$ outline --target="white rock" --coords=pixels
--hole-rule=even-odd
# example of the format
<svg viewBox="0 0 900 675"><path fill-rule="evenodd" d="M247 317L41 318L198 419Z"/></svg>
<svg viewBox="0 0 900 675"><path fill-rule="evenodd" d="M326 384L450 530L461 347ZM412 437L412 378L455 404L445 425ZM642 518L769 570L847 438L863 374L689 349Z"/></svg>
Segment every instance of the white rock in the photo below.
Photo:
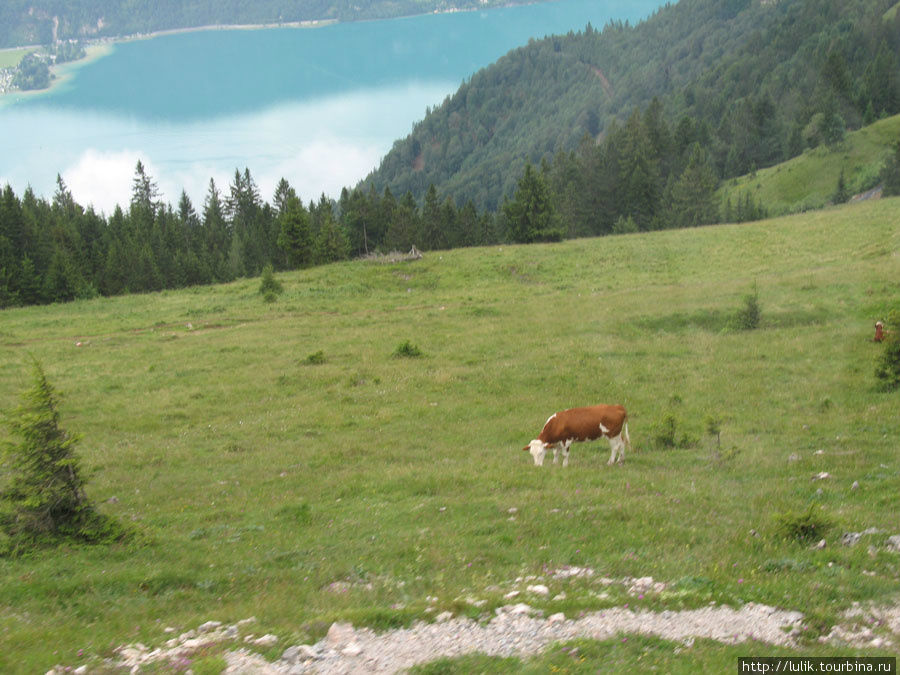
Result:
<svg viewBox="0 0 900 675"><path fill-rule="evenodd" d="M267 634L253 641L253 644L263 647L270 647L275 645L278 641L278 637L273 634Z"/></svg>
<svg viewBox="0 0 900 675"><path fill-rule="evenodd" d="M326 641L328 645L334 648L350 643L355 639L355 631L351 623L334 622L330 627L326 636Z"/></svg>
<svg viewBox="0 0 900 675"><path fill-rule="evenodd" d="M520 594L520 591L516 590L514 590L504 595L505 600L506 599L512 599L516 597Z"/></svg>
<svg viewBox="0 0 900 675"><path fill-rule="evenodd" d="M300 656L305 659L315 659L319 658L319 653L315 647L310 645L300 645L299 648L300 652Z"/></svg>
<svg viewBox="0 0 900 675"><path fill-rule="evenodd" d="M560 612L561 613L556 613L552 615L548 618L548 623L553 624L557 623L564 622L566 618L564 613Z"/></svg>
<svg viewBox="0 0 900 675"><path fill-rule="evenodd" d="M453 612L445 611L438 614L435 618L435 623L442 623L448 621L453 618Z"/></svg>
<svg viewBox="0 0 900 675"><path fill-rule="evenodd" d="M532 593L543 596L549 595L549 591L548 587L542 584L535 584L527 587L527 590Z"/></svg>
<svg viewBox="0 0 900 675"><path fill-rule="evenodd" d="M362 647L356 642L352 642L343 649L341 653L345 656L355 657L360 655L363 651Z"/></svg>
<svg viewBox="0 0 900 675"><path fill-rule="evenodd" d="M281 657L281 661L293 662L299 659L301 654L300 646L291 646L284 650Z"/></svg>
<svg viewBox="0 0 900 675"><path fill-rule="evenodd" d="M206 633L221 627L222 622L218 621L207 621L197 628L200 633Z"/></svg>

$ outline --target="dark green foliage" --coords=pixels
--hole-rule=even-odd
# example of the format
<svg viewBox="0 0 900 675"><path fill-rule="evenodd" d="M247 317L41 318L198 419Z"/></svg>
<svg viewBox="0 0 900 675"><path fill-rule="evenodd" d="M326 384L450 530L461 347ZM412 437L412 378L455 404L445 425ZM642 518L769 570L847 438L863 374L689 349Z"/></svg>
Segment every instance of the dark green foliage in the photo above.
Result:
<svg viewBox="0 0 900 675"><path fill-rule="evenodd" d="M309 354L304 361L305 364L310 365L320 365L326 363L326 357L324 351L320 350L319 351Z"/></svg>
<svg viewBox="0 0 900 675"><path fill-rule="evenodd" d="M737 313L735 319L737 328L741 330L753 330L759 327L761 319L761 308L759 302L759 296L758 287L754 285L752 292L744 297L743 306Z"/></svg>
<svg viewBox="0 0 900 675"><path fill-rule="evenodd" d="M50 84L50 77L49 66L45 60L31 53L23 57L16 70L13 80L13 85L22 90L34 90L47 88Z"/></svg>
<svg viewBox="0 0 900 675"><path fill-rule="evenodd" d="M832 202L835 204L841 204L847 202L851 195L849 193L847 187L843 169L841 169L835 191L832 197Z"/></svg>
<svg viewBox="0 0 900 675"><path fill-rule="evenodd" d="M396 195L410 190L419 200L430 183L459 203L471 200L480 209L496 211L513 191L526 163L533 164L582 149L585 136L592 142L626 130L614 153L605 155L589 175L575 176L575 193L589 191L604 209L612 206L614 215L606 226L588 225L588 232L608 231L619 215L632 216L642 230L660 215L659 201L670 182L682 176L695 141L708 153L709 166L717 177L728 178L781 162L811 145L840 143L846 130L900 110L900 20L883 18L891 0L797 0L726 3L703 0L666 4L647 20L635 26L612 22L599 31L593 29L532 41L477 73L421 121L407 138L397 142L366 182L379 190L389 187ZM638 109L649 111L645 139L637 135L631 118ZM590 211L581 206L576 210L584 221ZM614 202L620 199L632 204L626 209Z"/></svg>
<svg viewBox="0 0 900 675"><path fill-rule="evenodd" d="M886 160L880 174L880 178L883 183L883 196L893 196L900 195L900 142L895 145L894 153Z"/></svg>
<svg viewBox="0 0 900 675"><path fill-rule="evenodd" d="M554 227L554 212L546 182L530 163L525 166L524 176L520 179L513 200L504 203L503 212L506 220L509 237L513 242L528 243L540 241L559 241L562 237L562 233Z"/></svg>
<svg viewBox="0 0 900 675"><path fill-rule="evenodd" d="M797 512L793 511L788 511L776 514L774 518L776 534L781 538L801 543L806 543L820 539L833 525L832 520L824 513L823 509L813 502L805 510Z"/></svg>
<svg viewBox="0 0 900 675"><path fill-rule="evenodd" d="M267 264L264 268L261 277L261 282L259 292L263 297L266 302L274 302L283 291L283 285L274 277L274 270L271 264Z"/></svg>
<svg viewBox="0 0 900 675"><path fill-rule="evenodd" d="M393 358L417 358L423 356L423 353L419 347L407 340L398 345L393 354Z"/></svg>
<svg viewBox="0 0 900 675"><path fill-rule="evenodd" d="M114 540L123 537L124 531L116 522L98 513L86 496L85 485L75 447L79 439L59 427L59 396L47 379L39 363L34 361L32 387L23 393L21 405L6 417L5 424L14 440L6 443L2 450L2 482L0 486L0 532L8 538L6 542L0 541L0 552L22 552L32 547L67 540L95 543Z"/></svg>
<svg viewBox="0 0 900 675"><path fill-rule="evenodd" d="M876 362L875 375L884 391L895 391L900 389L900 337L897 332L897 322L891 322L883 344L883 349ZM899 313L893 312L892 318Z"/></svg>
<svg viewBox="0 0 900 675"><path fill-rule="evenodd" d="M667 413L663 418L656 426L653 433L653 438L655 446L662 449L688 448L696 445L697 440L689 434L679 429L679 422L676 416L672 413Z"/></svg>

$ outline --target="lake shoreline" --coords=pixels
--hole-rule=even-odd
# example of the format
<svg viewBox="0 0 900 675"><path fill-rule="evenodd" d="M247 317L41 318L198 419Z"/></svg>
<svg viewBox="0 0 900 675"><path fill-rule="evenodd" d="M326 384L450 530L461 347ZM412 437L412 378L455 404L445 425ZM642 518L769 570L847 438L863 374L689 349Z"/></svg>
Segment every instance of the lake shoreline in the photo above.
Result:
<svg viewBox="0 0 900 675"><path fill-rule="evenodd" d="M50 66L51 80L49 87L34 90L4 89L0 88L0 106L21 100L22 97L33 97L42 95L59 88L81 67L109 54L117 44L172 35L211 31L248 30L265 30L279 28L296 28L305 29L322 27L339 23L337 19L323 19L291 22L253 24L212 24L201 26L168 29L146 33L140 33L121 36L89 39L84 42L86 55L79 59L61 64ZM6 48L2 51L27 50L39 51L43 46ZM15 101L10 100L15 96Z"/></svg>

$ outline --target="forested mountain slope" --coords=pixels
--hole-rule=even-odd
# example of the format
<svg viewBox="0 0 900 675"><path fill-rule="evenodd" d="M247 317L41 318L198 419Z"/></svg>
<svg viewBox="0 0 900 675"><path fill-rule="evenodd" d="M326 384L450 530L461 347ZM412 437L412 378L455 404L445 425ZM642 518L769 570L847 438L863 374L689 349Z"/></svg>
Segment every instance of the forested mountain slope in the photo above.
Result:
<svg viewBox="0 0 900 675"><path fill-rule="evenodd" d="M249 2L242 0L157 0L153 2L132 2L128 0L76 0L65 2L57 0L4 0L0 5L0 47L50 43L56 40L79 39L130 34L211 25L231 25L326 20L350 21L393 17L456 9L478 8L514 4L523 0L392 0L256 0Z"/></svg>
<svg viewBox="0 0 900 675"><path fill-rule="evenodd" d="M883 115L900 112L900 14L891 0L683 0L666 6L638 26L616 23L531 42L476 74L422 120L408 137L399 141L365 182L380 193L387 187L396 195L410 191L420 201L431 184L460 204L472 200L477 207L494 211L513 190L527 160L536 163L561 151L572 151L585 136L601 138L615 119L623 122L635 110L645 110L656 97L671 127L684 130L710 154L718 176L723 179L776 163Z"/></svg>

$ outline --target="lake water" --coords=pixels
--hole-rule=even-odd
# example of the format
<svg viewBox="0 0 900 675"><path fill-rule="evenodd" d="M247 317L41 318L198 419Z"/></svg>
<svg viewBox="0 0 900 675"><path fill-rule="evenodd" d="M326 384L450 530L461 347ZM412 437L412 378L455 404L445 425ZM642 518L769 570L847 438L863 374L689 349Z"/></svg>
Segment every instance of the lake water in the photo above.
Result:
<svg viewBox="0 0 900 675"><path fill-rule="evenodd" d="M226 192L235 170L248 167L264 198L270 201L277 181L284 176L307 202L323 193L337 198L342 187L351 187L375 168L394 141L407 135L429 106L437 105L472 74L531 38L582 30L589 21L598 29L611 19L636 22L650 15L661 3L657 0L560 0L524 6L305 28L270 28L262 30L212 30L181 33L113 44L104 55L73 68L63 82L44 94L11 94L0 98L0 185L10 183L19 196L29 184L38 194L51 198L60 173L78 202L108 213L118 204L128 205L135 164L139 158L159 187L165 202L176 203L183 188L200 209L211 177Z"/></svg>

